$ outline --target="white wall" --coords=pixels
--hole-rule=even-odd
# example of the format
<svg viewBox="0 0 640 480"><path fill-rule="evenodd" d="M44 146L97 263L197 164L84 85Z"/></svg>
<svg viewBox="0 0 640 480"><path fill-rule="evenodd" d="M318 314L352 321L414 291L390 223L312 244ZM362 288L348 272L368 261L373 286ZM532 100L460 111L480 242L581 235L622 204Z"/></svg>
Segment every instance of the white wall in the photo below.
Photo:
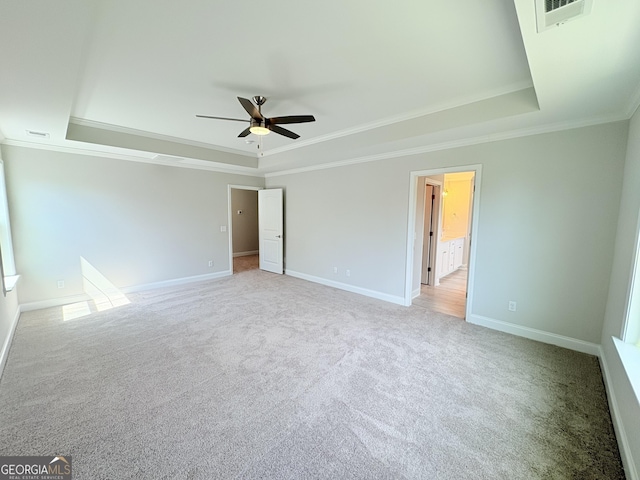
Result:
<svg viewBox="0 0 640 480"><path fill-rule="evenodd" d="M627 135L627 121L611 124L520 138L382 161L293 174L267 177L267 187L284 187L286 194L286 237L287 269L329 281L336 281L396 298L403 298L405 275L410 172L441 167L483 164L472 313L479 316L599 344L610 276ZM518 312L508 312L508 300L518 301ZM339 274L333 275L332 266L339 266ZM346 268L351 270L351 277L344 276Z"/></svg>
<svg viewBox="0 0 640 480"><path fill-rule="evenodd" d="M640 111L636 111L630 123L622 192L615 245L615 251L605 318L601 341L604 361L608 371L607 377L610 388L610 401L616 401L618 420L623 427L623 432L618 431L618 438L624 437L628 443L628 452L633 452L635 458L629 458L630 463L636 471L636 475L640 474L640 408L613 344L612 336L620 338L624 322L632 271L636 236L640 210Z"/></svg>
<svg viewBox="0 0 640 480"><path fill-rule="evenodd" d="M228 221L228 184L262 186L264 182L262 178L132 162L94 156L65 153L3 145L16 266L21 277L19 299L21 304L83 294L80 260L82 256L117 287L131 287L230 270L228 233L219 231ZM65 280L65 289L57 289L57 280ZM213 268L208 267L208 260L214 260Z"/></svg>
<svg viewBox="0 0 640 480"><path fill-rule="evenodd" d="M1 376L10 348L10 341L20 313L18 300L17 287L16 285L13 290L5 295L7 296L0 295L0 374ZM11 243L10 233L10 229L3 229L1 241L2 245L3 264L5 275L16 273L14 271L13 261L8 261L7 253L9 257L12 255L12 246L6 242ZM1 208L6 209L4 213L8 215L8 209L4 198L0 200ZM0 195L5 195L4 185L0 185ZM2 153L0 150L0 169L3 169L2 157ZM3 136L0 133L0 142ZM1 178L0 182L4 182Z"/></svg>

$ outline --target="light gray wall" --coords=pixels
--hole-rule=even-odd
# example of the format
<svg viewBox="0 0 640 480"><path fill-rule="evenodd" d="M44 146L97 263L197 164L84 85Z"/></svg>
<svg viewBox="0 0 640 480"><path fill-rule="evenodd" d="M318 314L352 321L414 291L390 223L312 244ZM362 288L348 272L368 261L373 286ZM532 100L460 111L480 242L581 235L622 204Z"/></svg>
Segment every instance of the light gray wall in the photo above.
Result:
<svg viewBox="0 0 640 480"><path fill-rule="evenodd" d="M394 295L402 295L404 287L404 269L407 229L408 175L401 174L395 161L388 161L267 178L268 188L284 187L286 233L285 237L286 267L289 270ZM338 274L333 274L333 266L338 267ZM348 268L351 272L351 277L345 276Z"/></svg>
<svg viewBox="0 0 640 480"><path fill-rule="evenodd" d="M259 250L258 224L258 192L254 190L231 189L232 207L232 223L233 233L232 237L233 247L233 253L255 252ZM237 214L238 210L242 210L242 214Z"/></svg>
<svg viewBox="0 0 640 480"><path fill-rule="evenodd" d="M600 340L608 289L622 179L628 122L619 123L536 136L490 144L480 157L483 164L479 220L477 270L474 313L491 318L598 344ZM508 300L518 301L518 312L507 312Z"/></svg>
<svg viewBox="0 0 640 480"><path fill-rule="evenodd" d="M228 184L262 186L264 182L262 178L133 162L108 158L3 145L9 203L17 270L22 276L19 292L20 303L38 302L83 293L79 258L83 257L117 287L130 287L229 270L229 235L219 229L228 222ZM65 280L65 289L57 289L57 280ZM214 260L213 268L208 267L208 260Z"/></svg>
<svg viewBox="0 0 640 480"><path fill-rule="evenodd" d="M625 373L611 338L613 336L620 338L624 322L632 271L636 236L640 210L640 111L637 111L630 122L624 177L615 245L615 251L602 338L603 355L609 371L609 377L620 416L629 444L629 451L634 453L633 461L637 472L640 472L640 407Z"/></svg>
<svg viewBox="0 0 640 480"><path fill-rule="evenodd" d="M404 294L410 171L478 164L482 165L474 299L472 314L594 343L600 342L612 260L627 135L627 121L610 124L514 139L388 160L267 178L267 187L284 187L286 194L286 245L288 270L344 283L398 297ZM351 270L351 277L332 274L332 266ZM518 301L518 312L508 312L508 300Z"/></svg>

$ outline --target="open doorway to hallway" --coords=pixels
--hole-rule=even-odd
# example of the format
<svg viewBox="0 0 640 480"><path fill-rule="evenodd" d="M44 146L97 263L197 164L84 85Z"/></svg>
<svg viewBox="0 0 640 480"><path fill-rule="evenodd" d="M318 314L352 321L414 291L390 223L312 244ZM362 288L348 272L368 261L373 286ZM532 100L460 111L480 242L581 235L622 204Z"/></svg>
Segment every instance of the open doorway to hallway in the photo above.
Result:
<svg viewBox="0 0 640 480"><path fill-rule="evenodd" d="M259 244L258 209L258 189L250 187L240 187L230 186L230 233L232 270L234 274L245 271L259 268Z"/></svg>
<svg viewBox="0 0 640 480"><path fill-rule="evenodd" d="M468 310L467 301L471 258L473 214L476 203L474 197L476 178L476 170L460 171L456 169L445 170L441 172L414 172L411 177L415 179L415 205L413 226L414 239L412 251L413 257L410 263L412 284L411 303L464 319Z"/></svg>

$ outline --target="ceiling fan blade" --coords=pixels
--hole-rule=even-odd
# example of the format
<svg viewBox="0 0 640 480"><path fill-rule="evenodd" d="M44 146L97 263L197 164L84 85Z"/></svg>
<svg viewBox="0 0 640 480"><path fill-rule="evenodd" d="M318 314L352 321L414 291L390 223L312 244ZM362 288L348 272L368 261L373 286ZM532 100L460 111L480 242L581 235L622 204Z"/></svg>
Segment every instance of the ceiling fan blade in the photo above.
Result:
<svg viewBox="0 0 640 480"><path fill-rule="evenodd" d="M243 119L238 119L225 117L221 117L202 115L197 115L195 116L199 118L216 119L225 120L236 121L247 122L251 120Z"/></svg>
<svg viewBox="0 0 640 480"><path fill-rule="evenodd" d="M243 107L251 117L256 120L264 120L264 118L256 106L248 99L240 97L237 97L239 101Z"/></svg>
<svg viewBox="0 0 640 480"><path fill-rule="evenodd" d="M239 138L248 136L251 132L250 131L250 127L249 127L244 130L238 135Z"/></svg>
<svg viewBox="0 0 640 480"><path fill-rule="evenodd" d="M301 123L314 122L315 120L314 115L298 115L296 116L289 116L275 117L267 119L271 125L280 124L286 124Z"/></svg>
<svg viewBox="0 0 640 480"><path fill-rule="evenodd" d="M275 133L294 139L300 138L299 137L299 135L291 131L273 124L267 126L267 128Z"/></svg>

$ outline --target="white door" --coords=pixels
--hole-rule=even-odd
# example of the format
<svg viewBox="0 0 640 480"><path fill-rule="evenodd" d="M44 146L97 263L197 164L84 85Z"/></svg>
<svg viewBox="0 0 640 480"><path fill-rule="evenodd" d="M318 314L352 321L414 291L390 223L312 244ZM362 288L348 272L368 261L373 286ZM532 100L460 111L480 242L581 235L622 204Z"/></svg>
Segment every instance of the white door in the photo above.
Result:
<svg viewBox="0 0 640 480"><path fill-rule="evenodd" d="M266 189L258 191L259 242L260 258L260 269L271 272L281 274L283 273L283 189Z"/></svg>

